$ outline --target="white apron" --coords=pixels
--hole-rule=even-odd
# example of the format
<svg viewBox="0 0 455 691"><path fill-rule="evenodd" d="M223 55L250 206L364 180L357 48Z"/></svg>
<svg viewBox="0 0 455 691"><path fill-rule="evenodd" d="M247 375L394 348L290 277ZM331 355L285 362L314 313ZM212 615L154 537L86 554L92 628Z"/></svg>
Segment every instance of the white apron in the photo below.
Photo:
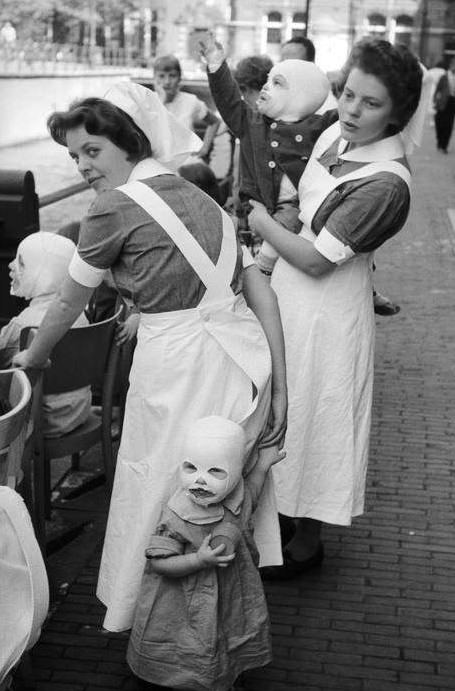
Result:
<svg viewBox="0 0 455 691"><path fill-rule="evenodd" d="M34 533L30 517L22 499L12 488L1 486L0 492L0 686L26 650L30 649L38 640L42 625L47 615L49 603L49 589L45 565Z"/></svg>
<svg viewBox="0 0 455 691"><path fill-rule="evenodd" d="M118 631L130 628L145 562L144 551L157 525L164 501L167 497L180 456L184 433L191 421L203 416L219 414L243 424L250 452L267 421L270 405L271 361L268 344L261 326L241 295L235 296L230 287L237 258L237 246L234 228L228 216L223 212L223 241L216 266L168 205L146 185L140 182L130 182L118 188L144 208L167 232L207 287L206 293L197 308L154 314L142 314L131 373L122 438L119 452L98 584L97 595L108 608L104 624L107 630ZM263 565L281 563L281 547L271 478L267 483L257 515L255 534ZM258 394L253 398L253 385Z"/></svg>
<svg viewBox="0 0 455 691"><path fill-rule="evenodd" d="M353 517L363 512L370 429L374 362L374 314L372 300L372 253L356 255L327 274L314 278L295 268L282 259L278 260L272 278L272 286L277 293L285 337L289 400L288 426L285 444L287 458L272 469L279 511L288 516L305 517L341 525L349 525ZM344 182L365 177L381 171L392 171L409 183L409 171L400 163L386 158L403 156L401 143L394 136L374 145L375 160L358 168L355 172L336 178L329 173L317 160L340 135L339 124L335 122L318 140L299 185L302 228L300 235L313 243L317 237L310 229L314 215L328 195ZM355 156L344 156L350 160L365 161L359 148Z"/></svg>

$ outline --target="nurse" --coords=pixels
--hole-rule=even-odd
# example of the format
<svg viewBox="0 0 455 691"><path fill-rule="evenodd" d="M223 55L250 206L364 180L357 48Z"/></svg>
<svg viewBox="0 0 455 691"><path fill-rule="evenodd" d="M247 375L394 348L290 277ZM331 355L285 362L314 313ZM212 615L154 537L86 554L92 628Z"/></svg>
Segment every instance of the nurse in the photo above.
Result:
<svg viewBox="0 0 455 691"><path fill-rule="evenodd" d="M133 363L97 592L107 609L104 627L115 632L130 628L145 561L144 551L154 530L180 457L183 431L198 417L220 414L242 425L250 452L260 439L265 446L279 442L286 424L286 389L283 340L276 298L248 255L243 256L230 218L212 199L184 179L172 173L192 151L200 149L200 140L171 116L153 92L136 84L123 82L111 88L103 99L88 98L52 115L47 123L53 139L64 146L97 196L81 226L79 242L62 289L48 311L30 349L16 356L15 364L26 367L42 366L52 349L82 310L110 268L119 292L129 294L141 315ZM258 517L256 535L264 564L281 563L278 523L270 485L265 490Z"/></svg>
<svg viewBox="0 0 455 691"><path fill-rule="evenodd" d="M374 315L372 297L372 264L374 251L403 227L409 212L411 178L406 154L416 129L423 121L428 89L419 107L422 83L422 70L416 58L403 46L393 46L383 39L366 38L355 45L346 67L339 104L339 120L321 134L299 183L300 215L304 227L297 237L286 231L269 216L262 205L252 202L254 208L249 217L250 226L276 249L280 256L273 275L272 286L277 294L284 328L289 394L289 418L285 446L288 457L274 470L279 512L295 521L295 533L285 548L283 566L265 569L264 576L271 579L290 578L321 563L324 554L320 537L321 523L350 525L352 518L363 513L371 417L374 356Z"/></svg>

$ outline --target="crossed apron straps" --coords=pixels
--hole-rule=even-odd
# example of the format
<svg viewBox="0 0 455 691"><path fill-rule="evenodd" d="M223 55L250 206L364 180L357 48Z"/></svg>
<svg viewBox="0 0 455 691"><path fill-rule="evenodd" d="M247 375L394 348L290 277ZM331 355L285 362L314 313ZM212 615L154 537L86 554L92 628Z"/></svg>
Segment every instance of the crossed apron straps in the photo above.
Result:
<svg viewBox="0 0 455 691"><path fill-rule="evenodd" d="M192 267L206 287L206 292L200 304L222 300L234 296L230 286L237 259L237 245L236 236L229 216L221 209L223 233L221 247L217 263L213 262L176 214L162 198L147 185L140 181L132 181L116 188L128 196L140 206L157 222L170 237Z"/></svg>

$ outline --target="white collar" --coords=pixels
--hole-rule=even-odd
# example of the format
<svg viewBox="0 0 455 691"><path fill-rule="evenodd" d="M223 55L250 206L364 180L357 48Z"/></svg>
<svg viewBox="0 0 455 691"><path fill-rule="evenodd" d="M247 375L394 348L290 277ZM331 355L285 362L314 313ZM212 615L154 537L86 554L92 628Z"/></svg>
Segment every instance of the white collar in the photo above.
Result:
<svg viewBox="0 0 455 691"><path fill-rule="evenodd" d="M183 520L194 524L201 525L217 522L223 519L225 513L224 509L226 508L236 516L240 513L244 497L244 483L243 477L229 495L219 504L203 507L196 504L189 498L186 490L179 489L172 495L167 504L170 509Z"/></svg>
<svg viewBox="0 0 455 691"><path fill-rule="evenodd" d="M345 139L341 138L338 146L338 158L348 161L365 162L371 163L376 161L393 160L404 157L404 146L400 134L396 134L373 143L364 145L351 150L345 151L346 147L348 143Z"/></svg>
<svg viewBox="0 0 455 691"><path fill-rule="evenodd" d="M149 157L138 162L132 170L128 178L127 182L138 180L142 180L164 174L174 174L161 163L156 160L156 159Z"/></svg>

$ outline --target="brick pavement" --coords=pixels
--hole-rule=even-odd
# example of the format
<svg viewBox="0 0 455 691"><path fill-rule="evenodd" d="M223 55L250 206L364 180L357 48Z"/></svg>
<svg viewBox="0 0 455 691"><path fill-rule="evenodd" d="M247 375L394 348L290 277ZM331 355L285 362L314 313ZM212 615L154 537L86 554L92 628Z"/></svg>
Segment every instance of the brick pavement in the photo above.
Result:
<svg viewBox="0 0 455 691"><path fill-rule="evenodd" d="M266 585L273 630L274 662L265 669L246 674L244 688L250 691L431 691L455 688L455 583L454 504L455 392L453 344L455 340L454 302L455 236L447 217L446 208L454 205L455 151L446 156L434 152L433 132L429 127L424 145L413 161L415 186L414 207L406 229L377 253L376 286L401 304L402 310L395 318L378 318L374 412L366 514L354 522L353 528L324 527L326 559L321 568L292 582ZM101 531L95 532L95 539L84 555L85 562L65 596L60 599L33 653L39 691L90 691L133 690L135 686L124 663L125 637L100 632L102 608L94 596ZM59 560L54 557L51 575Z"/></svg>

